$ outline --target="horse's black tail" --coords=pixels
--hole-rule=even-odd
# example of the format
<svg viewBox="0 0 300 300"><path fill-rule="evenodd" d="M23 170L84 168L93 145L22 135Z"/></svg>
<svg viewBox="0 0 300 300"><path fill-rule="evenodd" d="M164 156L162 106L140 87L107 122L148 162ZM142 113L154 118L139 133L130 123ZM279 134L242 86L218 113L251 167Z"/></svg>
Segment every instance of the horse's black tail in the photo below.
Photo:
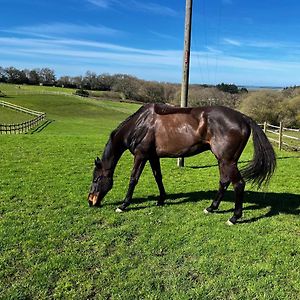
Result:
<svg viewBox="0 0 300 300"><path fill-rule="evenodd" d="M250 118L245 115L245 120L250 126L252 130L253 141L254 147L254 151L253 160L245 168L241 170L241 173L246 182L249 181L251 182L259 188L264 184L268 184L269 181L275 170L276 166L276 156L273 148L265 134L259 125Z"/></svg>

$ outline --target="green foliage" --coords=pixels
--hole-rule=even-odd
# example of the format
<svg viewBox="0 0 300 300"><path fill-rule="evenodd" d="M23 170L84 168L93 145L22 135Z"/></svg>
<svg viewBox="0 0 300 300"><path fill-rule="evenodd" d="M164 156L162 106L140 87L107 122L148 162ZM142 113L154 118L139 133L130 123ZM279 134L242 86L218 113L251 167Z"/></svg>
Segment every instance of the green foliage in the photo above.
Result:
<svg viewBox="0 0 300 300"><path fill-rule="evenodd" d="M240 107L241 111L248 115L258 122L261 123L267 121L272 124L278 124L282 121L285 127L291 126L300 127L299 117L300 111L300 107L299 103L300 95L296 96L300 90L297 89L292 91L290 90L276 91L266 90L249 93L242 101Z"/></svg>
<svg viewBox="0 0 300 300"><path fill-rule="evenodd" d="M77 95L83 97L88 97L89 96L89 92L83 89L80 89L75 91L75 95Z"/></svg>
<svg viewBox="0 0 300 300"><path fill-rule="evenodd" d="M57 95L49 88L50 94L40 92L36 86L30 95L28 89L15 90L11 85L0 88L9 95L11 102L45 112L53 122L38 134L26 135L0 136L1 169L0 185L0 299L251 299L297 299L300 293L299 226L299 155L282 151L278 154L278 168L267 191L258 192L247 186L244 217L241 223L233 227L226 226L225 221L232 215L233 195L231 188L226 194L218 213L206 216L201 212L210 204L218 185L219 173L215 158L209 151L187 159L185 169L178 169L174 159L162 159L162 171L168 196L165 207L155 207L158 191L149 166L147 165L134 194L134 200L127 213L118 214L114 211L125 195L132 165L132 156L128 152L122 157L115 172L114 187L107 196L100 209L88 208L87 195L91 181L94 158L100 155L111 131L130 114L137 110L139 105L82 98L61 94L62 89L57 89ZM241 157L242 165L252 157L252 147L251 142Z"/></svg>
<svg viewBox="0 0 300 300"><path fill-rule="evenodd" d="M244 98L241 104L241 108L242 112L256 120L257 122L262 123L266 120L272 124L278 124L279 109L278 105L282 102L282 95L278 92L265 90L267 91L260 91L251 93L248 97Z"/></svg>
<svg viewBox="0 0 300 300"><path fill-rule="evenodd" d="M139 80L135 77L128 75L120 74L118 74L114 76L114 84L112 88L113 90L114 91L122 93L124 99L129 99L138 100L139 98Z"/></svg>
<svg viewBox="0 0 300 300"><path fill-rule="evenodd" d="M164 86L156 82L145 82L141 85L139 93L142 100L143 98L143 102L147 102L151 103L156 102L161 103L165 102L165 99Z"/></svg>
<svg viewBox="0 0 300 300"><path fill-rule="evenodd" d="M208 86L195 85L191 85L189 89L188 100L189 106L205 106L222 105L234 108L236 107L238 102L239 102L239 98L237 94L232 94L220 90L215 87ZM180 92L178 92L177 97L177 103L180 104Z"/></svg>
<svg viewBox="0 0 300 300"><path fill-rule="evenodd" d="M215 86L221 91L226 92L232 94L238 94L239 92L239 88L234 84L228 84L222 83Z"/></svg>

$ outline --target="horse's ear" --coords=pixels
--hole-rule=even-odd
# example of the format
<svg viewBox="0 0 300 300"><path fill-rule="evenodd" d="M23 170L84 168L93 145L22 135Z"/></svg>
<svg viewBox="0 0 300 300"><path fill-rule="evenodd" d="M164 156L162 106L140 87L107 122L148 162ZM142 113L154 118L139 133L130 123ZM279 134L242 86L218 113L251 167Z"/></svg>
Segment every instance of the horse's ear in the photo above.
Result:
<svg viewBox="0 0 300 300"><path fill-rule="evenodd" d="M95 166L100 169L102 166L102 162L100 158L98 156L95 161Z"/></svg>

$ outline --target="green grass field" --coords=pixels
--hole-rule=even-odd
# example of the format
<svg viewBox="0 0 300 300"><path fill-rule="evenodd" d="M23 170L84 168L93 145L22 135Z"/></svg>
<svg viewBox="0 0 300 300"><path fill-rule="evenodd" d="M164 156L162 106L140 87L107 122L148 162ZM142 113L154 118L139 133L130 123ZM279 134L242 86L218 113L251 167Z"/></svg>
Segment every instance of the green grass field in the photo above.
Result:
<svg viewBox="0 0 300 300"><path fill-rule="evenodd" d="M0 124L15 124L20 123L33 119L33 118L31 115L13 110L5 107L0 106Z"/></svg>
<svg viewBox="0 0 300 300"><path fill-rule="evenodd" d="M204 215L202 210L209 205L218 185L218 170L214 156L209 152L187 159L185 168L179 170L174 159L162 159L162 170L168 198L164 207L155 207L158 193L149 165L147 165L134 194L134 202L127 213L117 214L115 210L125 196L132 165L132 157L128 152L122 157L115 172L114 187L107 196L100 209L88 207L87 200L95 156L100 156L109 134L120 122L137 109L138 105L80 98L67 93L41 92L37 86L21 93L15 86L0 85L0 89L8 95L7 101L46 113L50 123L32 134L0 136L0 299L223 299L300 299L300 217L300 154L293 152L277 152L278 167L267 190L258 192L250 186L246 187L244 216L237 226L229 227L224 224L233 212L233 194L231 188L227 193L218 213ZM250 142L241 158L241 164L252 158L252 146Z"/></svg>

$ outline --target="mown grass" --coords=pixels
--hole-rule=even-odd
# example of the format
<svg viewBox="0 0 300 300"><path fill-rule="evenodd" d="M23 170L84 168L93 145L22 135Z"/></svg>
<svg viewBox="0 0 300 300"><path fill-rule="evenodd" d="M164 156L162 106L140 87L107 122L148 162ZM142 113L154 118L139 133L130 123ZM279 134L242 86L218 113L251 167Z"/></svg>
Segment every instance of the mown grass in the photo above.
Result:
<svg viewBox="0 0 300 300"><path fill-rule="evenodd" d="M13 110L5 107L0 106L0 124L16 124L24 122L32 119L33 118L31 115Z"/></svg>
<svg viewBox="0 0 300 300"><path fill-rule="evenodd" d="M39 133L0 137L0 294L0 299L299 299L300 285L299 270L300 222L299 218L300 198L300 187L299 154L290 152L278 152L278 168L267 190L258 192L247 185L244 216L240 223L233 227L226 226L225 221L232 215L233 201L232 189L228 191L218 213L206 216L202 211L209 205L218 185L218 170L215 159L209 152L187 159L185 169L178 169L174 159L161 160L165 186L168 193L167 205L156 208L157 188L150 169L147 165L134 194L134 202L127 213L118 214L114 211L125 195L132 165L132 156L127 153L122 157L116 169L114 188L107 196L100 209L89 208L86 199L91 179L94 157L100 156L109 134L121 120L137 109L138 105L84 99L62 95L25 95L10 95L11 102L45 112L53 122ZM252 157L252 147L250 142L241 159L242 165Z"/></svg>

